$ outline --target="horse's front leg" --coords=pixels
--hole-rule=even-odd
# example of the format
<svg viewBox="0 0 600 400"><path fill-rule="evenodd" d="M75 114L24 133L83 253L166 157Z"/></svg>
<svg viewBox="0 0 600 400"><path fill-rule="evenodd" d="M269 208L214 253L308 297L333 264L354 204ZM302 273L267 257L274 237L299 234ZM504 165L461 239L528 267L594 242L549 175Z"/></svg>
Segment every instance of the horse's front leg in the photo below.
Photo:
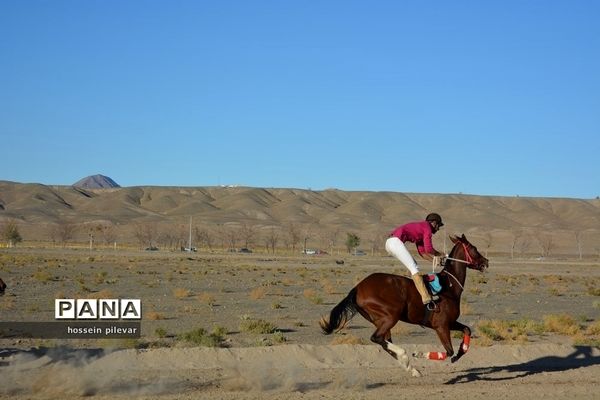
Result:
<svg viewBox="0 0 600 400"><path fill-rule="evenodd" d="M435 360L439 361L446 360L447 357L451 357L454 353L451 341L450 334L450 330L448 326L442 326L434 328L440 340L446 351L447 352L419 352L413 353L413 356L421 358L427 358L431 360Z"/></svg>
<svg viewBox="0 0 600 400"><path fill-rule="evenodd" d="M428 358L432 360L444 360L448 357L451 357L454 353L451 340L450 333L450 329L446 326L441 326L435 329L435 330L440 340L446 351L446 352L428 352Z"/></svg>
<svg viewBox="0 0 600 400"><path fill-rule="evenodd" d="M459 347L457 354L451 358L451 362L453 363L457 361L469 350L470 343L471 329L467 326L457 321L453 322L449 328L453 331L463 331L463 339Z"/></svg>

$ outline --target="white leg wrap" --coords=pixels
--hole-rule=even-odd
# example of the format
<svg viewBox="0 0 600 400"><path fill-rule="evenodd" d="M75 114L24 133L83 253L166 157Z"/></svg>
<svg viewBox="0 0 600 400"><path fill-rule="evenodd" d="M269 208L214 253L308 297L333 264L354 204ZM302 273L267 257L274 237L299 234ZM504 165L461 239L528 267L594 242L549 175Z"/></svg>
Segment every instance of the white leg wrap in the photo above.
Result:
<svg viewBox="0 0 600 400"><path fill-rule="evenodd" d="M408 372L410 372L413 377L420 377L421 373L416 369L410 365L409 357L405 349L388 341L386 341L388 349L396 354L399 364Z"/></svg>

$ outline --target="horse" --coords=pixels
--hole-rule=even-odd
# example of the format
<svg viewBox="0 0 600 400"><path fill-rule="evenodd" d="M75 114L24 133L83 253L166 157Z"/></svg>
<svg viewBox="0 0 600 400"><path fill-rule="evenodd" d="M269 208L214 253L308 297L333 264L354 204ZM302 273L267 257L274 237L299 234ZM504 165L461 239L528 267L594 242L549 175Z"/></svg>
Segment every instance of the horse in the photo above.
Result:
<svg viewBox="0 0 600 400"><path fill-rule="evenodd" d="M0 295L3 295L7 286L6 285L4 281L0 278Z"/></svg>
<svg viewBox="0 0 600 400"><path fill-rule="evenodd" d="M442 290L434 310L429 310L423 305L422 300L411 278L387 273L374 273L366 277L353 288L343 300L332 309L328 319L322 317L319 323L323 333L328 335L343 328L357 312L377 328L369 339L378 344L415 376L420 376L419 372L409 366L408 357L403 349L391 343L391 330L398 321L419 325L435 330L446 352L413 353L414 357L424 357L434 360L444 360L450 356L452 364L458 360L469 350L471 328L457 321L460 314L460 302L468 268L484 272L488 267L488 260L478 252L477 248L469 242L463 233L461 237L449 235L454 245L444 264L444 268L438 274ZM454 352L449 331L463 331L463 339L456 356Z"/></svg>

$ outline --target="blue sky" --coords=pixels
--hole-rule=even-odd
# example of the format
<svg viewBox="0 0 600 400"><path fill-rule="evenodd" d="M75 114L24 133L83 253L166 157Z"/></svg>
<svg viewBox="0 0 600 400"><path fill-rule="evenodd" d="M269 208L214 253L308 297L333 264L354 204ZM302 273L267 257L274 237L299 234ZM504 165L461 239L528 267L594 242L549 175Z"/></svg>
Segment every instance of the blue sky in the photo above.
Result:
<svg viewBox="0 0 600 400"><path fill-rule="evenodd" d="M0 6L0 180L70 185L84 176L99 173L109 176L121 185L200 186L235 184L262 187L277 187L491 195L593 198L600 195L600 1L377 1L19 1L2 0Z"/></svg>

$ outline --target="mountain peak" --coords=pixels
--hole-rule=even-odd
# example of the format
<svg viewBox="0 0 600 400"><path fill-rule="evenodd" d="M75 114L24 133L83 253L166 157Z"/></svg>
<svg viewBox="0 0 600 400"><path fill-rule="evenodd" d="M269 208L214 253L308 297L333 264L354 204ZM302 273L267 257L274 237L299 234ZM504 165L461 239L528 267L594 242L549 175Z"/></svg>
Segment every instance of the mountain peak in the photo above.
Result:
<svg viewBox="0 0 600 400"><path fill-rule="evenodd" d="M84 178L73 184L72 186L87 189L94 189L117 188L121 186L109 177L100 174L96 174Z"/></svg>

